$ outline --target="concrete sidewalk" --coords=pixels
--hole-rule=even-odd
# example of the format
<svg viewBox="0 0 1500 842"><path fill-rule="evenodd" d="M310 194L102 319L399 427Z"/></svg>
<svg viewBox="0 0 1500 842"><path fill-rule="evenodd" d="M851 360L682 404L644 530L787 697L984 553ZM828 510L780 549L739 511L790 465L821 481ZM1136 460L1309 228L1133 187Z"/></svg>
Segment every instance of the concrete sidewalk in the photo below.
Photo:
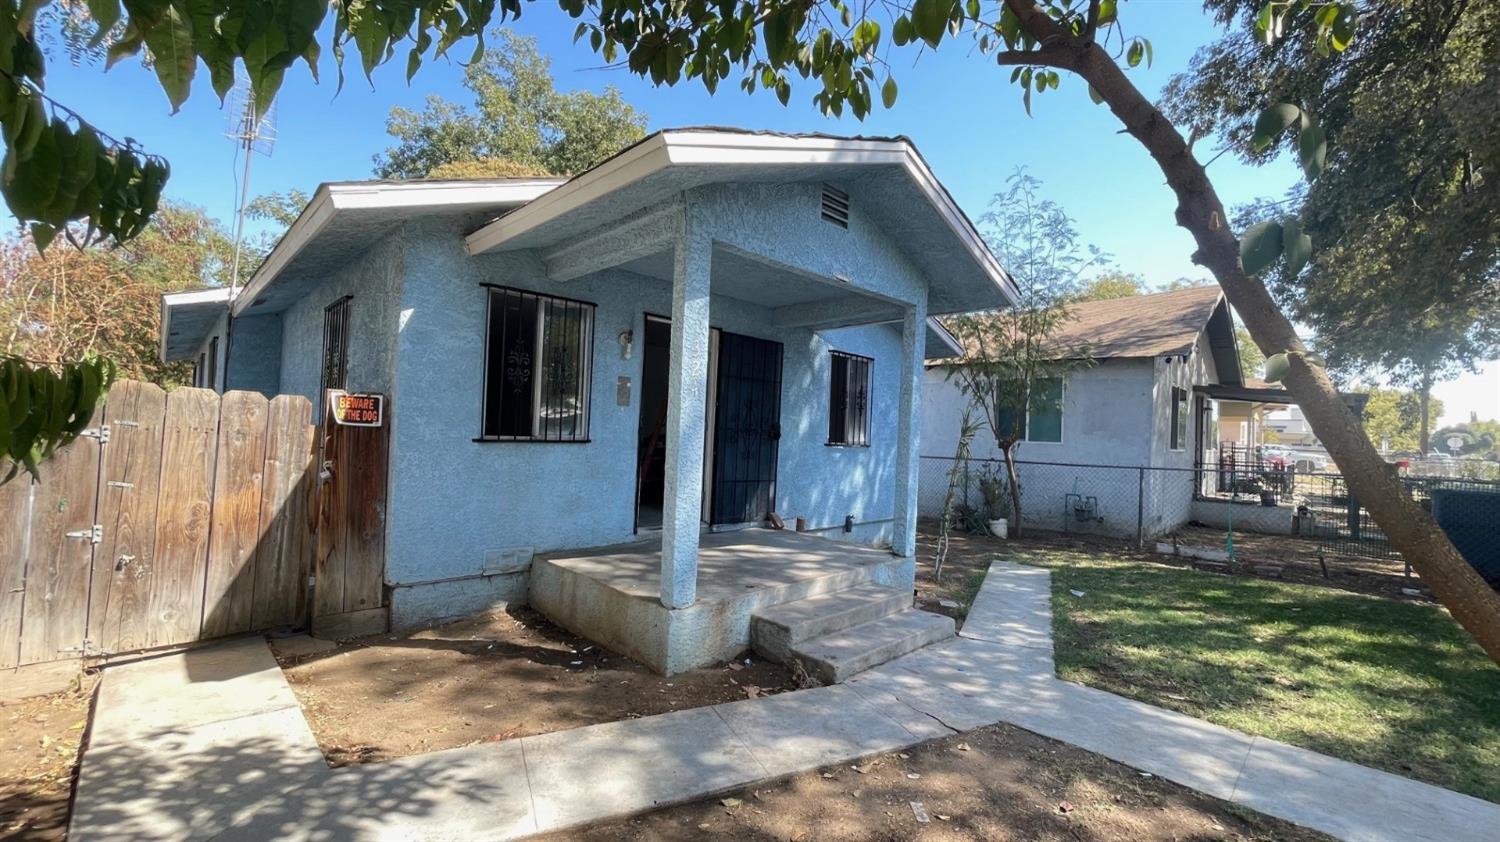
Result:
<svg viewBox="0 0 1500 842"><path fill-rule="evenodd" d="M997 561L991 569L959 639L899 659L841 685L338 769L328 769L285 681L262 641L243 641L106 671L79 785L72 827L75 839L173 838L280 839L510 839L686 801L804 770L897 749L947 734L1004 721L1087 749L1233 802L1352 840L1493 840L1500 825L1499 805L1248 735L1054 678L1048 572Z"/></svg>

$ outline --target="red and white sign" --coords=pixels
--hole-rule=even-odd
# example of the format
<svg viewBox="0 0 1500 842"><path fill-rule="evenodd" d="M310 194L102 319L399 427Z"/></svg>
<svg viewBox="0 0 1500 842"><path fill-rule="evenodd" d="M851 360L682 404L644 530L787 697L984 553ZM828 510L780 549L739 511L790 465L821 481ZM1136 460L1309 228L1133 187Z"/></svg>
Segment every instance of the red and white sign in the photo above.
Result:
<svg viewBox="0 0 1500 842"><path fill-rule="evenodd" d="M329 404L335 423L345 426L376 427L382 426L384 421L384 396L377 394L348 393L340 390L330 390L328 394Z"/></svg>

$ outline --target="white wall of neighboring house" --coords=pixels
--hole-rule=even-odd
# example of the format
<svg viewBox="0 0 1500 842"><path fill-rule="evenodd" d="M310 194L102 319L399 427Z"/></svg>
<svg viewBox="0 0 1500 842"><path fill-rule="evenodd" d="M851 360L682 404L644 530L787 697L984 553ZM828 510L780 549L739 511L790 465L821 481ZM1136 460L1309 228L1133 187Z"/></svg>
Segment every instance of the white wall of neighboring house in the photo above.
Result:
<svg viewBox="0 0 1500 842"><path fill-rule="evenodd" d="M1015 451L1020 465L1024 526L1053 530L1082 531L1134 536L1141 477L1138 467L1194 467L1198 424L1193 386L1216 382L1215 366L1203 337L1185 361L1179 357L1148 359L1107 359L1068 374L1064 392L1061 442L1022 442ZM943 366L928 368L924 383L920 512L925 516L939 516L947 490L946 471L955 450L966 398ZM1194 479L1192 470L1177 472L1147 471L1145 517L1147 533L1168 531L1188 520ZM1188 426L1182 449L1170 448L1172 386L1186 389L1188 396ZM982 430L970 447L974 459L1000 457L989 429Z"/></svg>

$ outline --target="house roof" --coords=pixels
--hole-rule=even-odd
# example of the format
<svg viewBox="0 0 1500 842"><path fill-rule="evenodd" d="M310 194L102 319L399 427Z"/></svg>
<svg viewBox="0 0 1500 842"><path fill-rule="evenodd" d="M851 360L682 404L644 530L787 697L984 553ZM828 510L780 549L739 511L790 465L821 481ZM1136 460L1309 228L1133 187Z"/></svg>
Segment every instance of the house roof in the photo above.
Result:
<svg viewBox="0 0 1500 842"><path fill-rule="evenodd" d="M231 290L227 287L212 288L164 293L161 297L161 320L159 353L162 360L168 362L189 358L200 347L219 319L227 311Z"/></svg>
<svg viewBox="0 0 1500 842"><path fill-rule="evenodd" d="M935 283L929 293L928 312L937 315L997 308L1016 298L1015 286L974 226L940 182L910 140L904 137L845 137L823 134L791 134L710 127L658 131L541 197L475 230L465 240L471 254L549 245L649 207L689 188L721 182L837 182L877 225L887 233L900 232L899 243L907 255Z"/></svg>
<svg viewBox="0 0 1500 842"><path fill-rule="evenodd" d="M1200 335L1206 333L1220 384L1242 386L1238 351L1232 318L1222 292L1216 284L1150 294L1076 303L1069 306L1067 321L1049 340L1060 356L1085 356L1097 360L1165 357L1192 353Z"/></svg>

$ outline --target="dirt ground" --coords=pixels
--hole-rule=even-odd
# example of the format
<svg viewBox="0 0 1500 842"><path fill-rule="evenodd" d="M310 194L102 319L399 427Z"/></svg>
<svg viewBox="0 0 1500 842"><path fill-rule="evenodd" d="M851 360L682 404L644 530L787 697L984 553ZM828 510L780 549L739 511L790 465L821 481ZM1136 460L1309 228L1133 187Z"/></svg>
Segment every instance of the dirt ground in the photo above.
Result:
<svg viewBox="0 0 1500 842"><path fill-rule="evenodd" d="M553 842L605 842L609 840L695 840L705 838L752 840L1064 840L1327 840L1326 836L1189 790L1082 750L1006 725L995 725L850 765L831 766L773 783L638 816L542 837Z"/></svg>
<svg viewBox="0 0 1500 842"><path fill-rule="evenodd" d="M1195 567L1194 559L1136 549L1132 543L1118 540L1031 530L1024 539L1004 541L991 537L959 532L952 534L941 583L933 580L932 560L936 545L936 524L924 522L919 526L916 591L918 606L962 618L978 587L978 580L996 553L1002 553L1007 546L1035 547L1055 546L1073 549L1095 547L1116 556L1181 567ZM1318 542L1310 539L1243 533L1234 533L1237 563L1228 574L1258 577L1272 575L1280 580L1405 600L1431 601L1430 593L1417 577L1405 577L1402 561L1328 556L1325 560L1328 573L1325 577L1318 559ZM1176 533L1179 546L1223 550L1226 542L1224 530L1188 525ZM940 600L960 603L958 608L942 608Z"/></svg>
<svg viewBox="0 0 1500 842"><path fill-rule="evenodd" d="M73 690L0 705L0 812L0 838L22 840L62 840L66 834L70 795L96 678L89 676Z"/></svg>
<svg viewBox="0 0 1500 842"><path fill-rule="evenodd" d="M631 661L569 633L528 609L509 609L406 635L363 638L299 660L281 656L285 673L327 758L336 765L377 761L488 741L496 741L779 693L798 686L788 669L748 654L735 662L664 678Z"/></svg>

